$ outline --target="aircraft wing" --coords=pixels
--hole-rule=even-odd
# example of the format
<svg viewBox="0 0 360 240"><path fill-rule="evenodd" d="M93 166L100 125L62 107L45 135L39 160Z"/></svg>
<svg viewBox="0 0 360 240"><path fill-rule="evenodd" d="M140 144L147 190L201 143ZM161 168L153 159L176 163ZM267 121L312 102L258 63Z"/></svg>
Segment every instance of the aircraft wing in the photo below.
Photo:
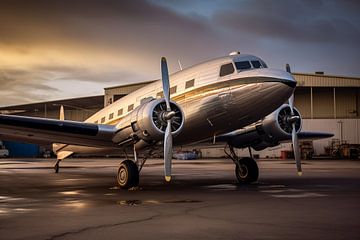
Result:
<svg viewBox="0 0 360 240"><path fill-rule="evenodd" d="M298 135L299 140L317 140L327 138L333 137L335 135L331 133L317 132L300 132L296 135ZM289 140L291 140L290 138Z"/></svg>
<svg viewBox="0 0 360 240"><path fill-rule="evenodd" d="M24 142L35 143L43 142L44 143L60 143L86 146L105 147L114 147L118 146L112 141L113 136L116 134L117 130L114 126L89 123L73 121L49 119L42 118L8 115L0 115L0 139L9 140L16 140Z"/></svg>

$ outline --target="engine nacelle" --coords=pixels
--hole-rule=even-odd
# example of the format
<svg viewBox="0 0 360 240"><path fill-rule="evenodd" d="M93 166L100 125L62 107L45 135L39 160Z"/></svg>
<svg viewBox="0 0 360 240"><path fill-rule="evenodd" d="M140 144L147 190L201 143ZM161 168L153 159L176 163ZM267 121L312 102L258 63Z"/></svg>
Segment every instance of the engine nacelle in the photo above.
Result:
<svg viewBox="0 0 360 240"><path fill-rule="evenodd" d="M164 99L154 99L152 98L142 104L133 110L130 114L126 116L119 122L117 126L118 132L113 139L113 141L119 144L130 142L142 142L142 146L147 143L150 144L162 140L164 136L167 125L167 121L165 120L163 115L166 111L166 104ZM171 101L170 103L172 111L174 111L175 115L171 121L171 127L173 136L175 136L182 130L184 123L184 115L182 110L179 105Z"/></svg>
<svg viewBox="0 0 360 240"><path fill-rule="evenodd" d="M275 111L267 116L261 121L244 129L239 130L229 141L229 144L233 146L238 148L251 147L258 151L264 149L268 147L272 147L278 145L282 141L291 139L292 133L292 123L288 120L291 116L291 112L290 108L288 104L284 104L279 108ZM298 110L294 107L294 115L300 117L295 123L296 133L300 132L302 125L301 115Z"/></svg>

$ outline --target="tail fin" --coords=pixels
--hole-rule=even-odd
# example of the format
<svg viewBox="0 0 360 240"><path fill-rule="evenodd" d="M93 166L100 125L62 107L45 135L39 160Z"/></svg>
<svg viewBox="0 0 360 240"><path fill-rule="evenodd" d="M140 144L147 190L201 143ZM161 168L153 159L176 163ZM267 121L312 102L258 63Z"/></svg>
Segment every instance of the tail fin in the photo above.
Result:
<svg viewBox="0 0 360 240"><path fill-rule="evenodd" d="M59 119L61 120L65 120L64 109L63 105L62 104L60 108L60 112Z"/></svg>

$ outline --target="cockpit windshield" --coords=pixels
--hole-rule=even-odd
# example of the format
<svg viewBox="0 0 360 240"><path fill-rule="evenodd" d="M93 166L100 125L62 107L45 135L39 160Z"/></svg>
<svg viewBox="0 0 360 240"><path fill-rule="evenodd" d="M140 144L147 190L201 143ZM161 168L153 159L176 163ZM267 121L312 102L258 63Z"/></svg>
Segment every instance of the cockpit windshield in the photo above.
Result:
<svg viewBox="0 0 360 240"><path fill-rule="evenodd" d="M254 69L263 68L267 68L266 64L262 61L256 60L252 60L250 61L238 61L234 62L237 69L238 70L242 71L245 70Z"/></svg>
<svg viewBox="0 0 360 240"><path fill-rule="evenodd" d="M251 66L249 61L241 61L239 62L235 62L235 65L238 70L244 70L251 69Z"/></svg>

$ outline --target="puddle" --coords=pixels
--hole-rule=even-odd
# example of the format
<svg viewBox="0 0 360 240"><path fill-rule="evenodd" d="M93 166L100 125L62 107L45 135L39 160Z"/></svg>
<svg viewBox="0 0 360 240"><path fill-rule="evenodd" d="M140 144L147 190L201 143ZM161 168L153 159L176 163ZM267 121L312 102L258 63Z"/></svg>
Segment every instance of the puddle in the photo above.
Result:
<svg viewBox="0 0 360 240"><path fill-rule="evenodd" d="M285 194L275 195L271 195L272 197L279 198L301 198L318 197L322 197L329 196L325 194L313 193L309 192L309 193L292 194Z"/></svg>
<svg viewBox="0 0 360 240"><path fill-rule="evenodd" d="M186 199L184 200L175 200L163 201L163 203L199 203L203 201L195 200Z"/></svg>
<svg viewBox="0 0 360 240"><path fill-rule="evenodd" d="M62 191L64 192L60 192L58 193L64 195L68 196L71 195L69 196L74 195L78 195L81 193L78 191Z"/></svg>
<svg viewBox="0 0 360 240"><path fill-rule="evenodd" d="M223 190L227 191L228 190L235 190L239 187L237 185L231 184L217 184L219 185L215 185L203 186L206 188L216 190L221 190L219 191Z"/></svg>
<svg viewBox="0 0 360 240"><path fill-rule="evenodd" d="M89 205L86 202L78 200L69 200L61 204L60 205L60 206L68 208L77 209L81 209L86 207Z"/></svg>
<svg viewBox="0 0 360 240"><path fill-rule="evenodd" d="M147 204L151 204L155 205L159 204L180 203L199 203L203 201L188 199L184 199L182 200L167 200L163 201L155 200L125 200L117 201L117 204L123 206L137 206L142 204L146 205Z"/></svg>
<svg viewBox="0 0 360 240"><path fill-rule="evenodd" d="M0 215L4 214L8 214L9 212L9 210L8 209L0 208Z"/></svg>
<svg viewBox="0 0 360 240"><path fill-rule="evenodd" d="M133 187L127 190L130 191L141 191L142 189L142 188L138 186L139 187ZM122 189L118 186L112 186L114 187L110 187L109 190L117 190Z"/></svg>
<svg viewBox="0 0 360 240"><path fill-rule="evenodd" d="M298 189L294 189L290 188L288 189L274 189L262 190L259 192L268 193L275 193L290 192L302 192L305 190Z"/></svg>
<svg viewBox="0 0 360 240"><path fill-rule="evenodd" d="M122 201L118 201L117 204L120 205L136 206L142 204L143 202L139 200L120 200Z"/></svg>
<svg viewBox="0 0 360 240"><path fill-rule="evenodd" d="M258 186L258 188L267 188L265 189L270 188L284 188L287 186L283 185L261 185L263 186Z"/></svg>

